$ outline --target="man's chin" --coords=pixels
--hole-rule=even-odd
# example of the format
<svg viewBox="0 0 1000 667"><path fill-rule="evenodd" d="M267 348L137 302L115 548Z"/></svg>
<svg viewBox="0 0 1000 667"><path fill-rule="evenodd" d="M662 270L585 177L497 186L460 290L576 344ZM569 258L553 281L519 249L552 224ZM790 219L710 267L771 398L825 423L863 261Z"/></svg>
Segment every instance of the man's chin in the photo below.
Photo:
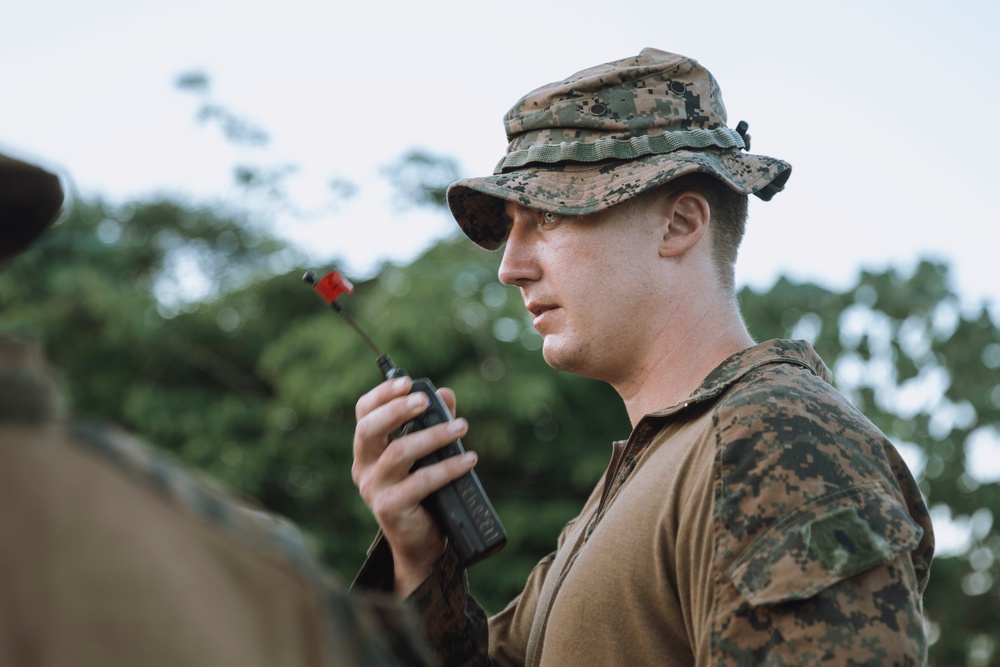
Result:
<svg viewBox="0 0 1000 667"><path fill-rule="evenodd" d="M552 368L556 370L579 374L580 360L580 356L576 350L570 348L565 341L560 340L558 336L552 335L548 335L543 338L542 353L544 361Z"/></svg>

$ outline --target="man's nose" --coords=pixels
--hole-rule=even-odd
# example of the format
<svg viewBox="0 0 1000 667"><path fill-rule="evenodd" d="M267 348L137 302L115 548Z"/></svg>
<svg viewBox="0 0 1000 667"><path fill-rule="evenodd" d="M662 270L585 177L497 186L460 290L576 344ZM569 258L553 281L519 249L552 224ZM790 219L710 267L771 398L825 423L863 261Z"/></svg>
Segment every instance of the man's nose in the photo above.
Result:
<svg viewBox="0 0 1000 667"><path fill-rule="evenodd" d="M536 260L534 248L535 241L533 231L537 227L532 223L516 219L512 225L503 252L503 257L498 272L498 276L501 283L511 286L521 286L526 282L537 280L540 274L539 268Z"/></svg>

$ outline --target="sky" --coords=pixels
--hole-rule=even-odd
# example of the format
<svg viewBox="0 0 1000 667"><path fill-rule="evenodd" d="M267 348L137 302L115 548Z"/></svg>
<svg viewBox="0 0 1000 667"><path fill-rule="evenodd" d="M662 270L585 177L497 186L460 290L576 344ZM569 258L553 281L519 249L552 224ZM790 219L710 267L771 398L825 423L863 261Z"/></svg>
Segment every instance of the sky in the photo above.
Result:
<svg viewBox="0 0 1000 667"><path fill-rule="evenodd" d="M621 2L538 0L530 4L488 5L463 1L352 3L234 0L1 0L0 19L0 149L61 171L80 196L122 201L162 194L201 203L237 201L230 170L239 161L299 166L287 184L304 209L319 210L328 199L327 182L334 177L355 183L357 194L334 210L297 220L266 215L277 234L359 277L373 273L383 261L405 262L456 227L445 213L400 210L382 171L412 148L457 160L461 176L488 175L506 147L501 116L522 94L584 68L635 54L649 46L694 57L712 72L721 84L732 127L741 119L749 122L753 151L791 161L794 170L786 191L767 204L752 198L750 224L737 272L737 282L766 290L780 274L837 288L850 287L861 269L910 271L921 258L949 263L954 287L971 309L985 304L1000 314L996 214L991 206L1000 146L1000 49L990 32L1000 19L1000 4L985 0L806 3L792 1ZM265 129L272 140L262 152L234 146L213 125L197 121L198 98L175 87L178 76L194 70L209 76L212 98Z"/></svg>

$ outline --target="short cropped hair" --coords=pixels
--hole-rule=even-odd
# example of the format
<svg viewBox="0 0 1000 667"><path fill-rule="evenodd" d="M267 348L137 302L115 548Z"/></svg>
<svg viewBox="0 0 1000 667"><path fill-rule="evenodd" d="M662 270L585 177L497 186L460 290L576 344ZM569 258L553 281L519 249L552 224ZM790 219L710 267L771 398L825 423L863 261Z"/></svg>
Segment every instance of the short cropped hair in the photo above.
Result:
<svg viewBox="0 0 1000 667"><path fill-rule="evenodd" d="M673 180L661 186L664 192L671 194L689 190L697 192L704 196L709 205L711 216L709 226L712 242L712 256L722 287L731 292L735 292L735 265L739 248L744 237L748 213L748 196L738 193L714 176L703 173L692 173Z"/></svg>

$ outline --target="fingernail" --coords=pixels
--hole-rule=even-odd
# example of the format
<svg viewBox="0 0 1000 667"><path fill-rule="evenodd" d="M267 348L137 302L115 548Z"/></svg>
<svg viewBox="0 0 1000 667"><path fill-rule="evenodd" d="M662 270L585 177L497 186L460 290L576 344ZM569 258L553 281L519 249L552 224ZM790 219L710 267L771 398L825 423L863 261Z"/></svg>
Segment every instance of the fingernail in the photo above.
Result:
<svg viewBox="0 0 1000 667"><path fill-rule="evenodd" d="M395 379L392 385L392 389L396 391L400 391L404 389L409 379L410 378L404 377L399 378Z"/></svg>
<svg viewBox="0 0 1000 667"><path fill-rule="evenodd" d="M408 397L407 405L412 408L416 408L421 407L425 405L427 401L427 397L422 393L415 393Z"/></svg>
<svg viewBox="0 0 1000 667"><path fill-rule="evenodd" d="M459 433L463 431L467 426L466 420L462 418L458 418L449 423L448 428L450 432L455 433Z"/></svg>
<svg viewBox="0 0 1000 667"><path fill-rule="evenodd" d="M470 464L474 465L478 460L478 455L474 452L467 452L462 458L464 463Z"/></svg>

